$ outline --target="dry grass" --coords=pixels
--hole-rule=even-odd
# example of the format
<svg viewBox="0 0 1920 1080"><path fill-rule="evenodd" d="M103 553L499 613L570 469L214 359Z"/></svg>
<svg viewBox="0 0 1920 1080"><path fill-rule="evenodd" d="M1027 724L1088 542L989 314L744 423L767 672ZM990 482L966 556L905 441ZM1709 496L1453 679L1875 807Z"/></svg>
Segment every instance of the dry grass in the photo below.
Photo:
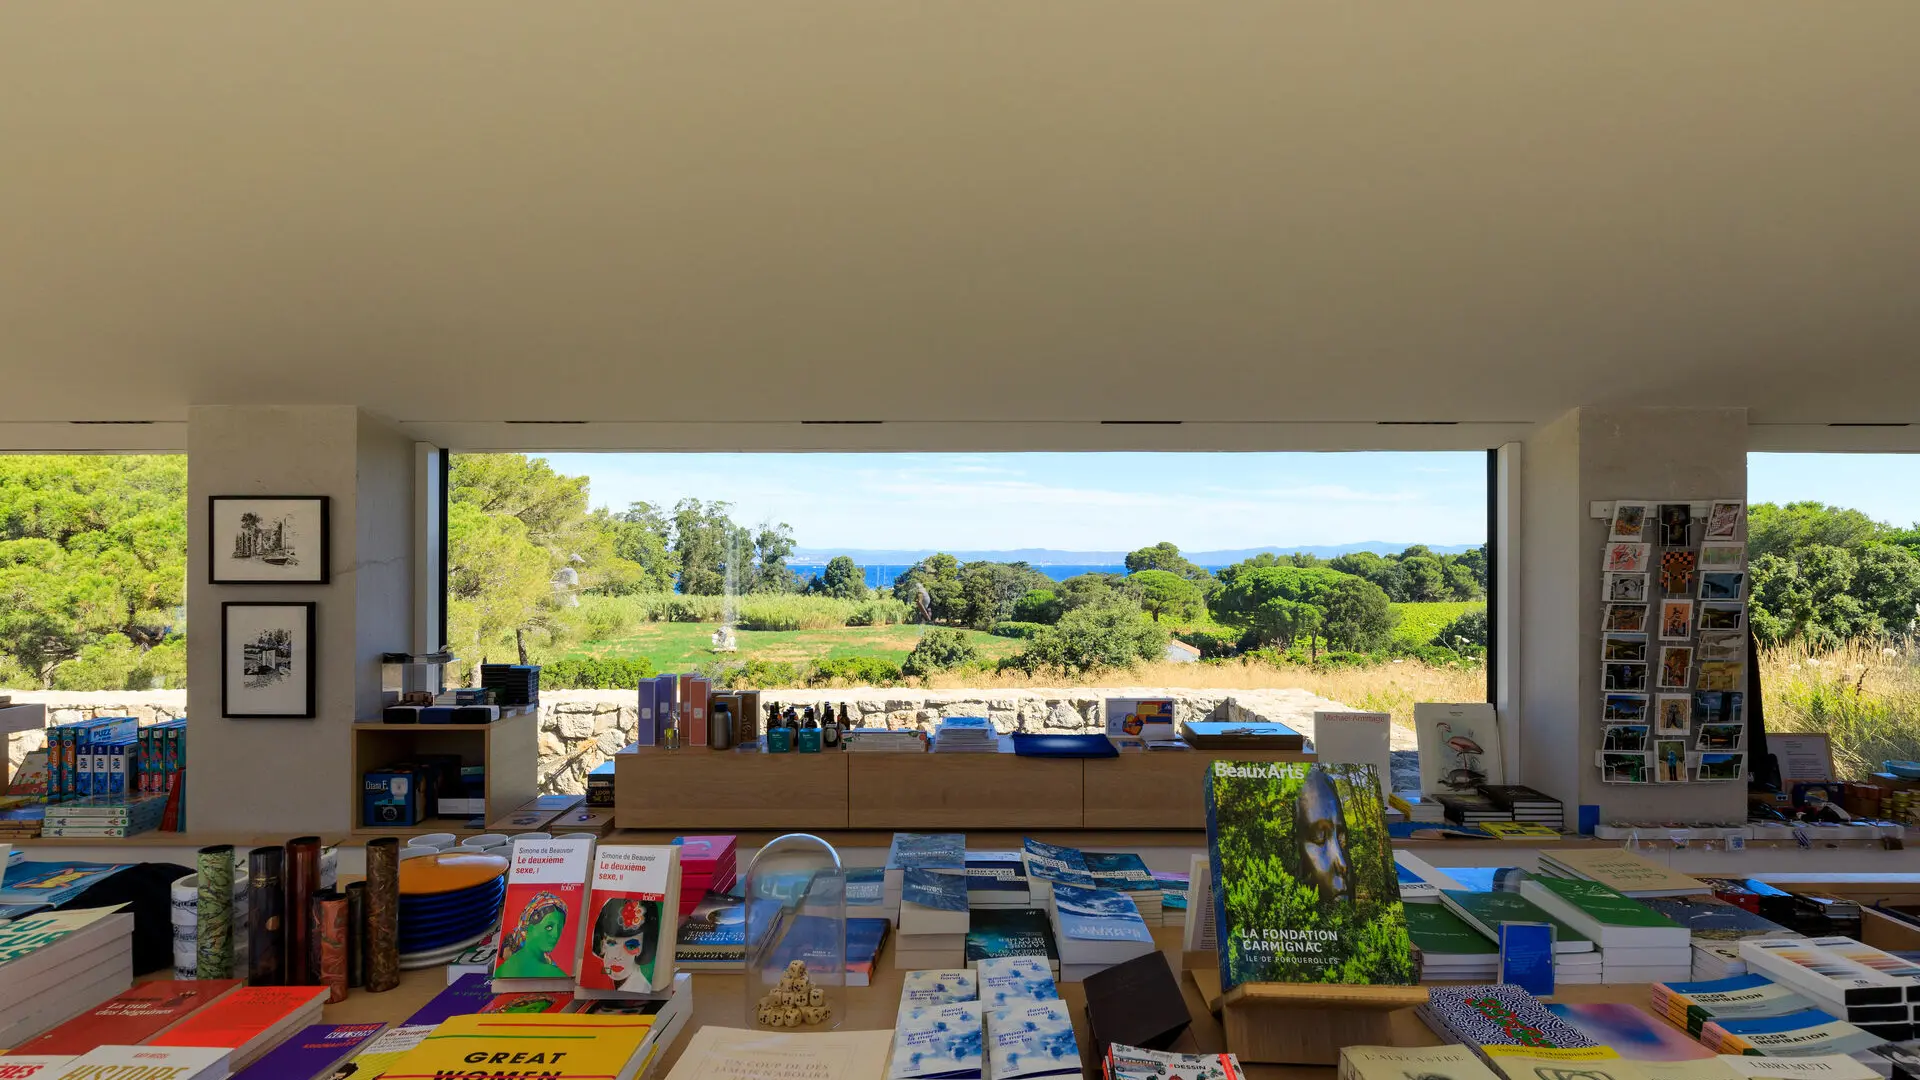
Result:
<svg viewBox="0 0 1920 1080"><path fill-rule="evenodd" d="M1143 687L1208 690L1302 689L1358 709L1391 713L1396 723L1411 727L1413 704L1417 701L1460 701L1485 700L1486 672L1482 666L1434 667L1409 659L1366 668L1316 668L1249 663L1199 664L1149 663L1119 671L1065 678L1058 676L1033 677L1010 672L995 675L935 676L930 684L936 689L1010 689L1067 685L1093 687Z"/></svg>
<svg viewBox="0 0 1920 1080"><path fill-rule="evenodd" d="M1836 768L1842 778L1863 778L1887 759L1920 760L1920 642L1856 642L1831 651L1812 653L1797 645L1764 649L1759 659L1768 729L1786 732L1826 732L1831 738Z"/></svg>

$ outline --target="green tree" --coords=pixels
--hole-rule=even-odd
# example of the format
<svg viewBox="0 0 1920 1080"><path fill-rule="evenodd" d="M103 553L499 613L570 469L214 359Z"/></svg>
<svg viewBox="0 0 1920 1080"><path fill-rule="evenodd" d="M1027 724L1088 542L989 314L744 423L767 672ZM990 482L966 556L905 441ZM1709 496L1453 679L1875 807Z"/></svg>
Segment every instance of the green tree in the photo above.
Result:
<svg viewBox="0 0 1920 1080"><path fill-rule="evenodd" d="M603 508L595 511L595 524L610 536L613 556L621 565L610 568L607 581L601 585L601 591L614 595L671 592L679 564L671 549L671 522L661 508L646 502L634 502L623 512L611 515Z"/></svg>
<svg viewBox="0 0 1920 1080"><path fill-rule="evenodd" d="M1414 602L1432 602L1449 600L1452 595L1444 566L1439 559L1429 554L1401 558L1400 564L1406 576L1407 584L1407 600Z"/></svg>
<svg viewBox="0 0 1920 1080"><path fill-rule="evenodd" d="M1320 627L1331 646L1354 651L1369 651L1386 646L1398 618L1385 592L1372 583L1356 577L1344 576L1329 587L1320 603L1324 615Z"/></svg>
<svg viewBox="0 0 1920 1080"><path fill-rule="evenodd" d="M1095 573L1085 573L1068 578L1056 584L1054 590L1060 602L1063 612L1081 608L1106 606L1122 599L1114 587L1116 581L1125 580L1118 575Z"/></svg>
<svg viewBox="0 0 1920 1080"><path fill-rule="evenodd" d="M1165 569L1148 569L1130 573L1128 581L1139 596L1142 608L1158 623L1164 615L1180 620L1190 618L1199 610L1203 594L1196 582Z"/></svg>
<svg viewBox="0 0 1920 1080"><path fill-rule="evenodd" d="M1143 660L1159 659L1164 655L1167 639L1166 630L1145 618L1137 606L1129 602L1071 609L1057 623L1041 631L1018 657L1017 665L1030 672L1058 672L1069 676L1111 669L1127 668Z"/></svg>
<svg viewBox="0 0 1920 1080"><path fill-rule="evenodd" d="M1757 638L1769 644L1801 640L1816 648L1831 647L1859 635L1879 632L1879 620L1869 608L1850 593L1859 563L1847 550L1827 545L1814 545L1797 551L1793 560L1769 553L1751 561L1752 590L1749 617Z"/></svg>
<svg viewBox="0 0 1920 1080"><path fill-rule="evenodd" d="M1489 626L1487 610L1484 606L1467 610L1435 633L1429 644L1461 651L1461 645L1476 646L1483 649L1487 647Z"/></svg>
<svg viewBox="0 0 1920 1080"><path fill-rule="evenodd" d="M928 591L933 619L944 622L958 621L964 618L965 604L962 595L958 561L953 555L938 553L922 560L896 578L893 592L895 597L911 606L916 604L919 588L924 587Z"/></svg>
<svg viewBox="0 0 1920 1080"><path fill-rule="evenodd" d="M1013 621L1043 624L1056 623L1066 609L1053 589L1031 589L1014 603Z"/></svg>
<svg viewBox="0 0 1920 1080"><path fill-rule="evenodd" d="M448 645L473 674L479 664L507 656L519 657L524 648L524 634L530 629L550 631L556 626L549 554L529 537L525 523L511 514L489 514L474 504L461 502L449 505L448 538Z"/></svg>
<svg viewBox="0 0 1920 1080"><path fill-rule="evenodd" d="M1257 643L1289 647L1300 634L1315 634L1324 620L1327 595L1339 581L1356 579L1329 568L1266 565L1249 568L1226 568L1235 572L1229 577L1223 570L1224 588L1210 601L1214 615L1223 621L1250 630Z"/></svg>
<svg viewBox="0 0 1920 1080"><path fill-rule="evenodd" d="M1023 562L1007 563L976 561L959 567L961 609L958 620L977 629L987 629L996 622L1012 618L1016 602L1029 591L1050 587L1052 580Z"/></svg>
<svg viewBox="0 0 1920 1080"><path fill-rule="evenodd" d="M749 591L757 593L790 593L799 590L798 576L786 565L795 548L791 526L783 522L776 524L764 521L753 537L753 580Z"/></svg>
<svg viewBox="0 0 1920 1080"><path fill-rule="evenodd" d="M1764 503L1752 505L1748 511L1748 545L1750 558L1754 560L1769 554L1791 557L1795 552L1818 545L1854 551L1868 543L1885 540L1893 533L1890 528L1875 521L1864 513L1811 501L1803 501L1783 505Z"/></svg>
<svg viewBox="0 0 1920 1080"><path fill-rule="evenodd" d="M185 684L179 643L183 634L186 554L186 461L182 456L110 455L25 455L0 458L0 683L20 683L23 687L101 690Z"/></svg>
<svg viewBox="0 0 1920 1080"><path fill-rule="evenodd" d="M1125 557L1125 565L1129 576L1148 570L1155 570L1169 572L1194 582L1210 582L1213 576L1206 570L1184 557L1177 546L1170 542L1163 541L1154 545L1136 550Z"/></svg>
<svg viewBox="0 0 1920 1080"><path fill-rule="evenodd" d="M850 600L865 600L868 595L864 572L850 556L841 555L831 558L821 573L810 582L807 589L809 593Z"/></svg>
<svg viewBox="0 0 1920 1080"><path fill-rule="evenodd" d="M703 502L694 498L685 498L676 503L673 513L673 553L679 563L678 591L690 595L723 595L727 588L727 567L732 564L735 572L734 587L738 594L751 591L755 578L753 563L755 548L753 538L730 518L731 504L724 501Z"/></svg>
<svg viewBox="0 0 1920 1080"><path fill-rule="evenodd" d="M1408 584L1406 572L1396 557L1384 557L1371 551L1360 551L1339 556L1329 561L1328 566L1332 569L1367 580L1380 588L1395 602L1405 602L1408 598Z"/></svg>
<svg viewBox="0 0 1920 1080"><path fill-rule="evenodd" d="M964 664L975 662L979 656L978 649L961 629L937 628L928 629L902 663L901 669L904 674L914 676L925 676L949 670Z"/></svg>

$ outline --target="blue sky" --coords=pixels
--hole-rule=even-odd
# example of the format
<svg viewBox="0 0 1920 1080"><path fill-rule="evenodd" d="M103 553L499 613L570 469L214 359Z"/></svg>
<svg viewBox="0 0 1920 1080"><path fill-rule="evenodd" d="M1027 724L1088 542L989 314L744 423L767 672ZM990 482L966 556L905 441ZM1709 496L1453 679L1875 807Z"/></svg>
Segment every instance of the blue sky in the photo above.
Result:
<svg viewBox="0 0 1920 1080"><path fill-rule="evenodd" d="M1880 521L1903 527L1920 522L1920 454L1754 454L1749 455L1749 501L1758 502L1816 501L1859 510Z"/></svg>
<svg viewBox="0 0 1920 1080"><path fill-rule="evenodd" d="M1486 457L1483 452L1442 453L572 454L543 455L562 473L590 476L593 504L622 508L634 500L670 504L685 496L730 501L738 522L786 521L802 548L934 548L972 550L1026 547L1123 551L1168 539L1189 551L1376 541L1463 544L1484 542Z"/></svg>

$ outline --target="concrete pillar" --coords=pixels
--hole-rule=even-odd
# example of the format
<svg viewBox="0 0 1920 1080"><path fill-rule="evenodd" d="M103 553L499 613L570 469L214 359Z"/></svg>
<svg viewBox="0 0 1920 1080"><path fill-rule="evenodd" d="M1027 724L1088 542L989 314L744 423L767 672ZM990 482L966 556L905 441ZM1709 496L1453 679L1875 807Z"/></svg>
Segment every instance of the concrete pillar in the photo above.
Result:
<svg viewBox="0 0 1920 1080"><path fill-rule="evenodd" d="M351 723L379 714L381 652L411 647L414 443L390 425L351 406L195 406L188 416L189 492L189 774L188 827L195 832L260 833L342 832L353 824L358 782L350 773ZM316 602L316 715L313 719L231 720L222 717L221 603L238 600ZM216 495L325 495L330 497L331 579L327 585L213 585L208 582L208 497Z"/></svg>
<svg viewBox="0 0 1920 1080"><path fill-rule="evenodd" d="M1582 407L1538 428L1526 441L1521 527L1521 626L1502 629L1524 636L1519 725L1521 781L1566 801L1571 825L1576 806L1598 806L1600 821L1744 821L1744 783L1603 785L1593 757L1601 742L1601 557L1609 526L1589 513L1592 502L1634 498L1650 502L1742 498L1746 489L1747 420L1744 409Z"/></svg>

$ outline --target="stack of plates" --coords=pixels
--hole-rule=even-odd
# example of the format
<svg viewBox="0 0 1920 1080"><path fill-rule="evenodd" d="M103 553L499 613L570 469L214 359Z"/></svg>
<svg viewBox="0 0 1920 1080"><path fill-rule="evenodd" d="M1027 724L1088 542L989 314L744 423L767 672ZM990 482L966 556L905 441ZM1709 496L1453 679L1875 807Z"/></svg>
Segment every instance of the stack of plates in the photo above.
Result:
<svg viewBox="0 0 1920 1080"><path fill-rule="evenodd" d="M399 868L399 937L400 967L411 970L442 964L490 935L498 920L505 890L509 860L500 856L464 851L453 851L402 860Z"/></svg>

